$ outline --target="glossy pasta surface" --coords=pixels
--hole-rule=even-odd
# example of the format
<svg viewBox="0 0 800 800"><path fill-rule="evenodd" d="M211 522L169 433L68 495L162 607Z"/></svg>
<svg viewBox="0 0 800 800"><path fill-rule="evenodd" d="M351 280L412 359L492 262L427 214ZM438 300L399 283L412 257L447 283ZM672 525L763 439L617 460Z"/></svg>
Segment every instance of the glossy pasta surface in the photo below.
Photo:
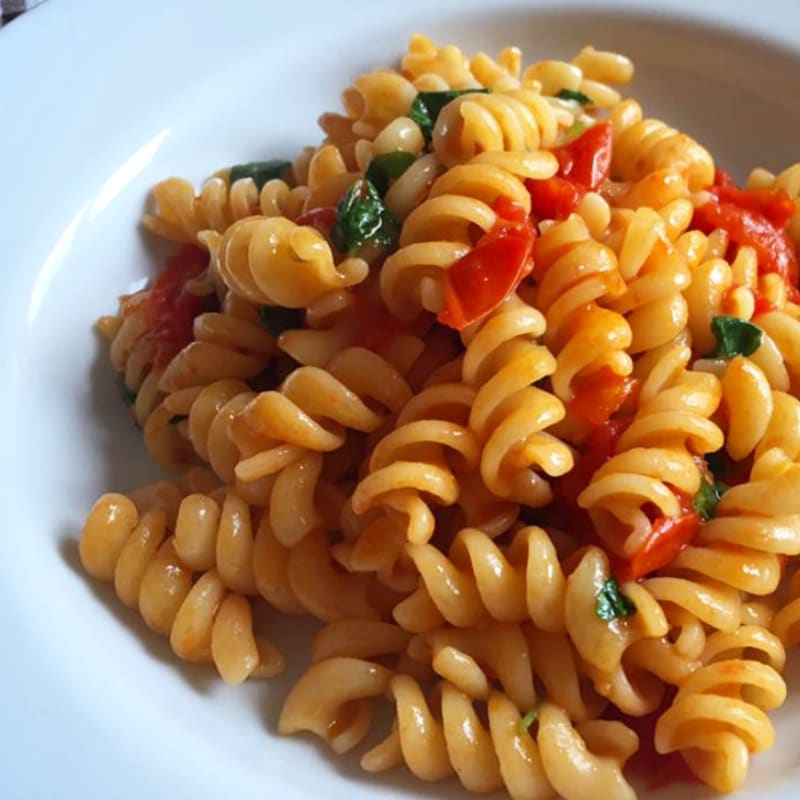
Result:
<svg viewBox="0 0 800 800"><path fill-rule="evenodd" d="M636 800L637 775L699 780L722 793L745 783L752 757L774 744L770 713L786 700L786 648L800 643L800 163L775 174L756 167L745 186L737 186L707 148L629 95L634 66L625 56L586 46L569 60L524 61L518 48L472 55L416 34L397 64L357 76L342 94L343 109L321 114L322 141L289 159L226 165L200 185L172 176L155 185L143 225L149 233L175 243L175 253L146 289L121 299L118 312L98 321L133 419L156 466L173 476L127 494L105 493L89 511L80 542L80 559L91 578L106 581L182 659L212 665L230 685L282 672L284 657L262 629L264 607L320 620L309 664L287 697L278 722L280 734L314 733L340 755L355 749L368 773L404 766L421 781L456 777L469 792L504 792L515 800ZM363 746L382 704L393 721L370 750Z"/></svg>

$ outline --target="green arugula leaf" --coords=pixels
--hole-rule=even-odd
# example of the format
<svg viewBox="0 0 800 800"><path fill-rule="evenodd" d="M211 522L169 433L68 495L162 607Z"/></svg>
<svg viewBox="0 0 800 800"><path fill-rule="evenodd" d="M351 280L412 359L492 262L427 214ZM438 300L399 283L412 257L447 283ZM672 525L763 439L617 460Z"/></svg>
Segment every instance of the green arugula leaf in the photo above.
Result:
<svg viewBox="0 0 800 800"><path fill-rule="evenodd" d="M636 613L637 609L631 600L620 592L618 582L613 578L607 578L596 600L595 614L602 620L609 621L619 618L627 618Z"/></svg>
<svg viewBox="0 0 800 800"><path fill-rule="evenodd" d="M591 98L585 94L578 91L570 90L565 88L560 90L556 95L557 98L565 100L572 100L584 105L588 104L592 102Z"/></svg>
<svg viewBox="0 0 800 800"><path fill-rule="evenodd" d="M374 185L366 177L358 180L348 189L338 207L336 222L331 231L332 242L341 253L350 253L368 244L392 248L396 245L399 228L397 221L386 206Z"/></svg>
<svg viewBox="0 0 800 800"><path fill-rule="evenodd" d="M427 144L431 141L433 131L439 114L445 105L460 96L472 93L491 93L491 88L481 88L479 89L451 90L434 92L419 92L412 103L409 115L412 120L419 125Z"/></svg>
<svg viewBox="0 0 800 800"><path fill-rule="evenodd" d="M747 321L728 316L717 316L712 319L711 328L717 340L717 347L708 357L729 359L739 355L748 356L754 353L760 347L764 332L757 326Z"/></svg>
<svg viewBox="0 0 800 800"><path fill-rule="evenodd" d="M283 160L272 159L272 160L247 163L231 166L229 176L229 182L231 185L236 181L243 178L252 178L259 192L267 181L277 178L282 178L291 166L291 162Z"/></svg>
<svg viewBox="0 0 800 800"><path fill-rule="evenodd" d="M722 496L730 487L723 483L716 481L712 483L704 479L703 480L701 487L692 499L692 506L700 515L703 520L706 521L714 517L717 506Z"/></svg>
<svg viewBox="0 0 800 800"><path fill-rule="evenodd" d="M373 184L381 196L385 195L392 178L396 178L403 174L406 170L415 160L415 156L408 152L397 150L397 151L381 154L372 159L364 177Z"/></svg>
<svg viewBox="0 0 800 800"><path fill-rule="evenodd" d="M302 327L302 310L300 309L261 305L259 308L259 319L262 327L277 338L285 330Z"/></svg>
<svg viewBox="0 0 800 800"><path fill-rule="evenodd" d="M538 709L536 708L530 710L520 719L519 726L522 732L527 732L533 724L538 718Z"/></svg>

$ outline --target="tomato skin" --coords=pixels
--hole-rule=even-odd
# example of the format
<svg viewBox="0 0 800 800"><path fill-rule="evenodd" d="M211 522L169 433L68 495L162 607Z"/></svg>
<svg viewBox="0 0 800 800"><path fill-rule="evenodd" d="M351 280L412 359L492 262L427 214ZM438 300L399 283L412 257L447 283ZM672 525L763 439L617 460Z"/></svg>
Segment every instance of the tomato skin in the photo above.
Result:
<svg viewBox="0 0 800 800"><path fill-rule="evenodd" d="M503 301L533 269L532 254L536 231L524 209L504 197L500 197L493 206L498 218L492 230L482 236L474 248L449 267L444 274L442 282L444 305L437 318L440 323L459 330L489 313Z"/></svg>
<svg viewBox="0 0 800 800"><path fill-rule="evenodd" d="M328 238L331 230L336 223L337 213L336 207L332 206L326 206L312 209L301 215L295 220L295 224L302 226L310 226L315 228Z"/></svg>
<svg viewBox="0 0 800 800"><path fill-rule="evenodd" d="M552 151L559 163L558 175L567 178L588 190L594 191L607 179L610 170L612 150L612 129L610 123L604 122L592 126L571 142L556 148Z"/></svg>
<svg viewBox="0 0 800 800"><path fill-rule="evenodd" d="M762 213L744 208L730 202L717 202L711 201L695 209L691 226L708 234L719 227L728 233L731 243L740 246L745 245L751 247L755 250L761 272L778 273L791 287L797 287L798 275L798 261L794 247L785 232L776 228Z"/></svg>
<svg viewBox="0 0 800 800"><path fill-rule="evenodd" d="M694 540L700 528L701 520L700 514L691 507L691 499L684 495L679 495L682 501L683 513L674 517L659 517L653 521L651 531L647 539L637 553L623 565L618 574L619 579L623 581L636 580L670 564L678 554Z"/></svg>
<svg viewBox="0 0 800 800"><path fill-rule="evenodd" d="M570 142L552 150L559 164L556 176L541 180L528 179L525 184L531 196L532 215L538 219L564 220L574 211L587 192L597 189L609 176L612 148L612 131L609 123L598 123Z"/></svg>
<svg viewBox="0 0 800 800"><path fill-rule="evenodd" d="M208 267L208 253L194 246L186 245L175 255L168 260L166 267L153 283L148 293L148 300L145 312L153 325L145 336L155 345L153 360L154 366L164 366L182 349L193 340L193 323L196 316L212 308L217 302L213 296L194 294L186 289L186 283L199 276Z"/></svg>
<svg viewBox="0 0 800 800"><path fill-rule="evenodd" d="M714 185L710 191L718 201L732 203L740 208L761 214L776 228L783 230L796 211L795 203L786 191L781 189L742 189L736 186L729 174L718 169L715 175Z"/></svg>
<svg viewBox="0 0 800 800"><path fill-rule="evenodd" d="M531 214L538 219L553 219L559 221L566 219L576 208L587 192L585 188L564 177L556 176L547 179L539 180L527 179L526 184L531 197Z"/></svg>
<svg viewBox="0 0 800 800"><path fill-rule="evenodd" d="M620 409L629 397L638 390L639 382L635 379L615 374L609 367L605 366L595 373L577 381L574 396L567 405L568 412L581 418L593 427L601 425Z"/></svg>

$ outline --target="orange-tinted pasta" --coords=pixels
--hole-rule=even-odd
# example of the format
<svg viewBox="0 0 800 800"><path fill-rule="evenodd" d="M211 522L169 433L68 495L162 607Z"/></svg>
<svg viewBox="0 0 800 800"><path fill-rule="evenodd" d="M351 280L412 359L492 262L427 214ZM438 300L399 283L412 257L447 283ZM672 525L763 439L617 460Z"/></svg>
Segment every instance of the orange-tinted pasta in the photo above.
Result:
<svg viewBox="0 0 800 800"><path fill-rule="evenodd" d="M785 648L800 643L800 421L800 164L775 174L756 168L745 187L736 187L705 146L625 96L634 68L626 57L587 46L570 59L524 62L519 48L473 55L415 34L398 66L360 74L343 93L343 109L320 116L324 140L290 160L227 165L200 186L172 177L156 185L144 228L184 247L149 287L121 300L119 313L99 322L151 457L175 477L126 494L103 494L88 515L79 544L82 563L91 577L114 582L117 595L186 660L213 663L228 683L277 673L284 665L276 646L254 633L263 605L325 622L312 640L310 664L285 701L277 727L282 734L313 732L340 754L359 746L372 728L375 706L388 700L395 721L385 738L360 756L363 769L376 773L402 764L423 781L455 775L472 792L504 790L515 800L635 800L625 767L641 746L633 719L658 714L649 746L664 755L678 753L698 779L725 793L744 783L752 756L771 746L775 735L768 714L785 700Z"/></svg>

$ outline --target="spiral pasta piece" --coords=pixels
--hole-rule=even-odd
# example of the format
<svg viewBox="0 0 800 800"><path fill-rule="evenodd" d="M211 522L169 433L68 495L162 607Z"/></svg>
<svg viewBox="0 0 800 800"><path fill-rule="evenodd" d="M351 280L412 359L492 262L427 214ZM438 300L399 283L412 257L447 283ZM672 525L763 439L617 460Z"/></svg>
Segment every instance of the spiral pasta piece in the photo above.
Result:
<svg viewBox="0 0 800 800"><path fill-rule="evenodd" d="M612 176L622 180L635 181L661 169L672 169L680 172L685 176L692 191L708 187L713 183L715 166L713 159L709 152L689 136L670 127L660 120L644 118L640 105L634 100L626 100L613 109L610 116L614 134L614 145L612 153Z"/></svg>
<svg viewBox="0 0 800 800"><path fill-rule="evenodd" d="M514 293L470 333L462 369L464 383L478 389L468 423L483 446L480 469L485 484L497 496L534 507L546 505L552 497L550 486L540 472L552 478L563 475L573 467L573 457L569 448L546 430L564 417L564 408L559 399L535 384L554 373L556 361L547 348L535 342L545 331L545 321L541 314Z"/></svg>
<svg viewBox="0 0 800 800"><path fill-rule="evenodd" d="M468 162L449 170L434 182L425 201L418 205L406 218L401 231L398 250L387 258L380 273L380 290L382 299L391 312L402 319L412 319L423 309L439 312L442 303L441 274L470 250L475 241L475 228L485 233L491 230L498 218L491 205L500 197L506 197L526 210L530 210L530 196L521 179L551 177L557 169L557 162L550 153L538 152L519 154L490 152L478 154Z"/></svg>
<svg viewBox="0 0 800 800"><path fill-rule="evenodd" d="M290 188L287 182L277 178L266 182L260 190L252 178L241 178L231 183L227 170L205 181L197 195L191 183L182 178L172 177L158 183L152 190L155 207L154 213L144 215L143 224L148 230L166 239L194 244L204 244L204 239L198 235L204 231L224 232L234 221L257 214L269 217L286 216L293 219L299 215L309 190L301 186Z"/></svg>
<svg viewBox="0 0 800 800"><path fill-rule="evenodd" d="M606 368L616 375L627 376L632 370L632 361L627 351L631 347L633 335L627 320L618 312L604 307L599 301L625 296L625 286L613 251L593 239L583 218L573 214L565 221L548 227L537 242L534 252L538 285L535 296L535 305L545 314L547 325L544 342L556 357L557 367L551 378L555 394L564 402L573 398L576 379L591 376Z"/></svg>
<svg viewBox="0 0 800 800"><path fill-rule="evenodd" d="M481 721L471 699L446 680L438 685L435 701L426 699L419 685L410 676L398 675L389 680L389 692L396 706L397 720L389 738L362 757L362 766L369 771L380 771L403 761L420 780L438 781L454 772L469 791L490 792L504 787L515 800L560 797L570 800L588 800L599 795L610 800L633 800L635 793L622 775L622 766L639 745L636 735L620 723L600 720L575 727L562 709L546 701L539 708L536 734L532 734L521 726L522 716L514 704L503 694L492 691L487 702L488 730Z"/></svg>
<svg viewBox="0 0 800 800"><path fill-rule="evenodd" d="M104 580L113 580L117 594L125 604L138 610L150 628L169 639L174 652L181 658L201 663L214 663L224 680L233 685L251 676L269 677L283 670L283 659L275 646L253 633L251 605L244 595L236 591L229 591L219 569L211 567L198 576L179 556L175 534L168 532L166 512L158 508L149 510L140 515L132 501L124 495L110 494L101 497L90 512L83 530L80 545L81 560L89 575Z"/></svg>
<svg viewBox="0 0 800 800"><path fill-rule="evenodd" d="M336 265L331 249L324 237L314 228L296 224L284 217L248 217L231 224L222 235L208 234L205 240L216 261L219 273L228 287L253 303L297 308L306 306L332 290L358 284L366 278L368 270L366 262L359 258L349 258Z"/></svg>

